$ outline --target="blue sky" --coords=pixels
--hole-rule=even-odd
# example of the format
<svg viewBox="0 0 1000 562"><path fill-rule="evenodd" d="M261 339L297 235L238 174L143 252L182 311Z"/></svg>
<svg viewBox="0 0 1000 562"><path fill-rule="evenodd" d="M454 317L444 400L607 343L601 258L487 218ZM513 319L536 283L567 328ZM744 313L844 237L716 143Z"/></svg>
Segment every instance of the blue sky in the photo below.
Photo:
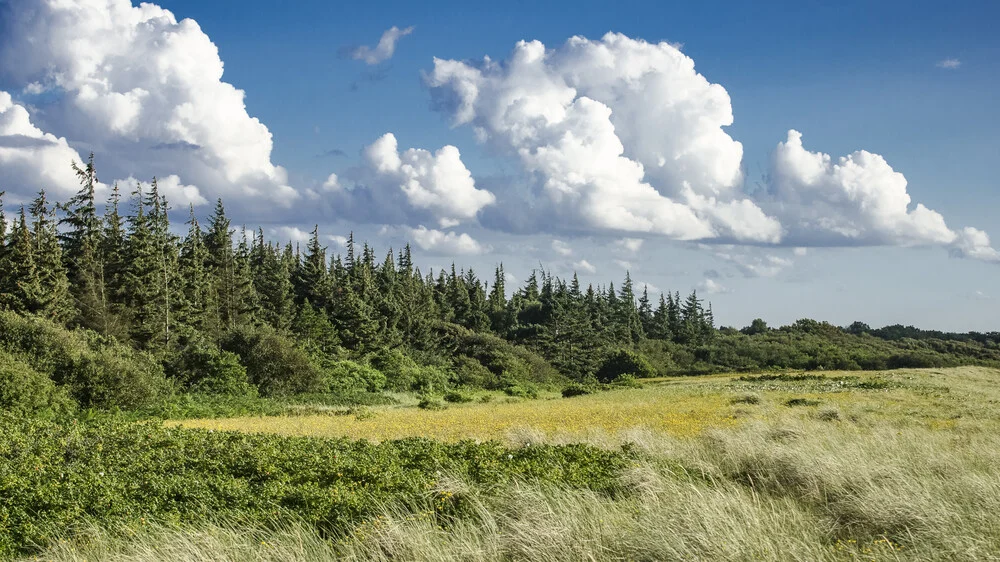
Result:
<svg viewBox="0 0 1000 562"><path fill-rule="evenodd" d="M247 156L226 152L236 138L255 138L251 124L230 136L212 134L230 122L222 120L198 132L175 123L163 128L157 118L193 99L196 107L218 84L211 78L180 76L176 89L128 70L147 61L202 67L213 61L197 33L166 22L138 32L183 38L167 52L143 42L134 61L111 45L94 48L107 67L87 68L87 57L68 47L34 54L19 69L27 44L41 36L80 41L79 29L60 26L60 11L46 0L0 0L8 38L0 41L0 88L29 113L33 129L7 130L8 138L50 134L78 153L116 151L129 157L109 157L104 180L164 176L160 153L148 148L183 140L225 172L216 176L172 151L166 159L176 167L178 193L197 193L204 202L222 195L241 219L263 224L275 239L299 234L318 222L325 233L341 237L352 229L384 251L414 237L413 228L426 229L418 260L426 266L471 265L486 278L500 260L518 281L540 263L563 276L577 270L585 281L618 283L627 268L635 279L661 289L707 292L721 323L743 325L759 315L775 325L808 316L844 325L856 319L875 324L903 323L950 330L996 330L1000 303L998 256L988 245L966 243L965 226L999 237L1000 191L992 164L1000 154L1000 111L994 97L1000 86L1000 40L991 28L1000 18L1000 5L993 2L805 2L427 3L395 2L159 1L178 21L191 17L215 47L226 71L220 80L245 92L246 118L257 118L274 139L269 162L258 167L261 142L247 142ZM497 92L527 84L526 100L545 94L526 74L505 73L518 40L540 40L555 61L561 54L587 65L587 57L563 46L577 34L604 48L609 30L641 45L676 43L706 81L726 89L734 119L719 150L741 142L745 179L728 198L757 206L783 228L779 240L762 227L749 234L704 237L663 225L634 231L588 207L570 208L550 200L525 202L511 194L567 180L548 163L516 157L521 148L533 154L557 129L528 141L511 136L518 125L498 124L502 116L484 103L467 124L454 125L460 107L431 103L459 95L460 79L436 74L435 57L477 72ZM373 171L362 151L391 131L401 151L456 146L471 183L451 173L427 188L437 197L462 199L463 204L404 205L395 214L368 214L362 201L322 188L332 172L342 185L396 201L402 186ZM889 222L866 214L866 207L892 199L892 174L869 162L857 182L822 184L843 194L797 199L808 173L792 164L775 168L776 148L792 128L802 133L803 155L830 154L833 161L862 149L878 155L905 179L911 203ZM134 22L126 0L78 0L72 9L127 37ZM601 84L627 84L610 74L575 88L609 107L616 132L628 129L627 119L644 121L644 104L601 98ZM413 27L387 60L371 66L346 54L352 47L375 45L390 26ZM559 218L537 220L528 233L504 227L500 209L548 209ZM747 196L740 188L782 180L795 201ZM696 213L714 233L733 232L745 219L722 219L698 207ZM621 135L625 156L652 169L639 153L657 143ZM654 66L664 93L696 82ZM677 146L697 146L682 135L697 120L686 114L676 129L664 126L664 136L680 137ZM643 180L672 201L682 201L676 186L648 174ZM908 215L919 203L941 215L948 228ZM227 92L221 91L203 115L226 115ZM121 95L140 85L136 118ZM872 193L870 203L844 201L853 188ZM855 230L811 229L817 217ZM563 80L573 73L551 61L544 71ZM96 84L103 106L79 95ZM0 169L4 186L26 176ZM636 252L621 245L625 237L643 241ZM582 189L614 194L616 186L596 188L584 181ZM498 70L484 70L482 57L502 62ZM39 8L27 25L25 6ZM578 136L597 130L565 127ZM433 169L445 166L439 159L424 160ZM658 90L643 100L656 105ZM607 178L596 169L595 186ZM692 111L713 112L711 103ZM714 160L704 170L725 166ZM205 216L211 204L196 207ZM53 165L39 156L37 166Z"/></svg>

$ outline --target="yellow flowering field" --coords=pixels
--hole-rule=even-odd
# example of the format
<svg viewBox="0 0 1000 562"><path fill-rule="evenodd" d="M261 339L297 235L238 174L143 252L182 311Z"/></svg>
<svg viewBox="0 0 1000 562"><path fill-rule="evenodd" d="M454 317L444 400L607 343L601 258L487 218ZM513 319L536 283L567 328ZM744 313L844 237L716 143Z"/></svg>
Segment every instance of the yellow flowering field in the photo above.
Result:
<svg viewBox="0 0 1000 562"><path fill-rule="evenodd" d="M953 384L955 371L898 371L881 373L828 373L804 375L752 376L723 375L706 377L679 377L646 381L644 388L617 390L570 398L552 397L534 400L518 400L500 396L487 403L450 404L447 409L438 411L419 409L411 404L370 408L364 415L334 411L307 415L184 420L168 423L187 427L306 436L363 438L375 441L417 436L448 440L471 439L593 441L637 429L679 437L691 437L711 428L731 427L751 420L767 422L777 416L809 417L824 409L930 427L953 427L971 402L962 399L964 389Z"/></svg>

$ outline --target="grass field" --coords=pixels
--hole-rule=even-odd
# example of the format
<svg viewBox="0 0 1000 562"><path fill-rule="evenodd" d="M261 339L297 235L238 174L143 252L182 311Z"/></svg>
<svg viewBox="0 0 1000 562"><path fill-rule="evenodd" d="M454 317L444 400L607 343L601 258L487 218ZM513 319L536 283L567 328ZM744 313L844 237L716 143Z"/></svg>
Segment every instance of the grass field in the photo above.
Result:
<svg viewBox="0 0 1000 562"><path fill-rule="evenodd" d="M960 368L869 373L796 373L780 375L726 376L648 381L646 388L613 391L589 396L500 403L455 405L444 411L425 411L410 405L372 408L373 415L329 415L185 421L181 425L247 431L385 439L416 434L452 439L501 437L517 444L584 440L616 451L625 444L635 460L622 473L613 493L528 481L487 490L461 474L442 474L425 502L385 505L346 535L325 539L307 525L251 530L224 521L191 529L167 525L87 530L82 537L54 545L36 560L327 560L649 560L1000 560L1000 372L988 369ZM442 516L441 502L462 508Z"/></svg>
<svg viewBox="0 0 1000 562"><path fill-rule="evenodd" d="M752 421L764 422L836 415L870 422L883 421L902 426L956 427L964 417L968 421L986 421L995 416L990 386L996 383L994 371L973 368L939 370L907 370L872 373L838 372L774 375L728 375L654 379L645 381L645 388L619 390L569 398L546 396L537 400L515 399L493 394L489 403L454 404L439 412L416 408L414 399L399 405L360 409L334 408L311 415L182 420L167 424L193 428L303 436L363 438L378 441L417 436L448 440L471 439L507 439L519 444L527 438L559 442L585 441L598 442L643 431L679 437L692 437L708 429L731 428Z"/></svg>

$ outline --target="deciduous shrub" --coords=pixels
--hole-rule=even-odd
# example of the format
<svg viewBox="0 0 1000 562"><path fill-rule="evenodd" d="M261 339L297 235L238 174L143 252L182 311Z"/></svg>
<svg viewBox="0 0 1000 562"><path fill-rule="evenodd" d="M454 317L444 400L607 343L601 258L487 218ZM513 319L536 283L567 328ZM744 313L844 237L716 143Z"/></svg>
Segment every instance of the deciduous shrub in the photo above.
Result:
<svg viewBox="0 0 1000 562"><path fill-rule="evenodd" d="M384 389L386 385L386 376L381 372L368 364L347 360L335 362L330 368L328 374L330 378L330 390L336 393L365 392L378 392Z"/></svg>
<svg viewBox="0 0 1000 562"><path fill-rule="evenodd" d="M630 350L622 349L613 352L606 358L597 373L597 379L603 383L610 383L621 375L630 374L637 378L646 378L655 376L654 370L644 356Z"/></svg>
<svg viewBox="0 0 1000 562"><path fill-rule="evenodd" d="M323 373L307 353L291 340L276 333L269 328L244 327L232 331L223 338L222 348L239 356L250 380L263 396L279 396L305 392L323 391L325 384Z"/></svg>
<svg viewBox="0 0 1000 562"><path fill-rule="evenodd" d="M43 418L52 418L72 412L76 405L63 388L58 387L47 375L37 372L28 365L5 352L0 352L0 410L17 415L28 415Z"/></svg>
<svg viewBox="0 0 1000 562"><path fill-rule="evenodd" d="M168 366L169 373L188 391L205 394L228 395L253 395L257 393L256 387L250 384L246 369L240 362L240 357L231 352L222 350L200 338L195 338L190 341L173 357Z"/></svg>

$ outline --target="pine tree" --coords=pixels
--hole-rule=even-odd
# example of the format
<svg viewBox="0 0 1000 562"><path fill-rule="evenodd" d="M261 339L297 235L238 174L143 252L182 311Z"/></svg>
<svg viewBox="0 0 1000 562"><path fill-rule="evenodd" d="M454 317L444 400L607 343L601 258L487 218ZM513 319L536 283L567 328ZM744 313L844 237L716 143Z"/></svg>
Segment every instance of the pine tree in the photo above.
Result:
<svg viewBox="0 0 1000 562"><path fill-rule="evenodd" d="M256 304L252 281L249 277L249 266L246 259L238 259L233 246L232 231L221 199L219 199L205 235L205 244L209 257L207 263L209 276L214 292L214 301L216 305L218 322L222 329L231 330L244 323L252 322Z"/></svg>

